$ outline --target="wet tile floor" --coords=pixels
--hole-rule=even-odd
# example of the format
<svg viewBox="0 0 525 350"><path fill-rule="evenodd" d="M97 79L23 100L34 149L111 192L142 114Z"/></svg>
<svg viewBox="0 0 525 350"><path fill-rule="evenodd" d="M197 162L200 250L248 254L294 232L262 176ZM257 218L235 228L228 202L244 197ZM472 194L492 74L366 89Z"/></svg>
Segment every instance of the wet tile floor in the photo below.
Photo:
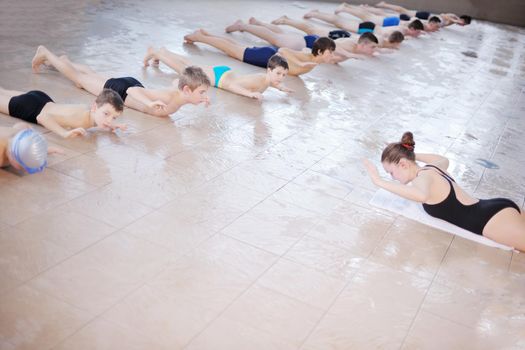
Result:
<svg viewBox="0 0 525 350"><path fill-rule="evenodd" d="M319 67L301 78L289 77L286 82L296 93L267 92L262 103L210 88L211 107L185 106L168 121L126 109L122 121L131 125L128 133L91 135L78 140L63 140L47 133L49 143L63 147L65 155L51 157L49 168L42 174L22 177L0 171L0 349L228 349L525 349L525 256L483 246L368 206L374 190L358 160L364 156L377 161L382 147L409 129L415 133L418 150L445 153L452 161L452 173L463 186L478 196L508 196L523 206L525 191L525 93L525 29L477 21L469 27L451 27L421 39L407 41L398 53L373 59ZM205 45L182 45L182 35L200 27L219 33L234 20L254 15L267 22L283 14L298 18L310 8L332 11L336 4L265 1L73 1L13 2L0 12L0 86L17 90L42 89L61 103L90 103L93 98L52 71L32 75L29 63L39 43L108 75L133 75L152 88L168 85L177 76L167 68L142 70L141 61L148 45L164 46L201 64L227 64L240 72L257 72L261 69L238 62ZM264 44L245 33L232 34L246 44ZM16 120L2 115L0 125L13 125ZM486 160L498 167L489 169Z"/></svg>

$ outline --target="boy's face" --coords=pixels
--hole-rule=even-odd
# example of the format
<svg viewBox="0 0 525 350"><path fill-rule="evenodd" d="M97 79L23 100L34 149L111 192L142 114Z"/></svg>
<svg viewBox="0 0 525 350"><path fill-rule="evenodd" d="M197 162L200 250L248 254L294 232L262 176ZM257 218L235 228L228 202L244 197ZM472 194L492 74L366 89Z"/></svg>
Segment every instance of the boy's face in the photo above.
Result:
<svg viewBox="0 0 525 350"><path fill-rule="evenodd" d="M97 127L107 128L111 126L113 122L122 112L117 112L112 105L108 103L104 103L103 105L99 106L94 102L91 111L94 120Z"/></svg>
<svg viewBox="0 0 525 350"><path fill-rule="evenodd" d="M279 85L281 84L288 73L288 70L280 66L277 67L273 69L268 68L267 71L270 80L270 84L273 86Z"/></svg>
<svg viewBox="0 0 525 350"><path fill-rule="evenodd" d="M322 63L331 63L333 59L333 51L327 49L320 55Z"/></svg>
<svg viewBox="0 0 525 350"><path fill-rule="evenodd" d="M407 34L408 35L413 37L417 37L421 34L421 30L413 29L414 28L409 28Z"/></svg>
<svg viewBox="0 0 525 350"><path fill-rule="evenodd" d="M196 104L205 103L209 103L209 98L207 94L209 87L210 86L204 85L200 85L200 86L196 88L192 91L188 86L184 86L183 91L189 103Z"/></svg>
<svg viewBox="0 0 525 350"><path fill-rule="evenodd" d="M372 56L374 53L377 47L377 44L372 42L366 42L368 43L358 44L359 50L362 54L369 56Z"/></svg>
<svg viewBox="0 0 525 350"><path fill-rule="evenodd" d="M428 30L432 32L434 32L438 30L439 30L439 23L433 22L429 22L428 25Z"/></svg>

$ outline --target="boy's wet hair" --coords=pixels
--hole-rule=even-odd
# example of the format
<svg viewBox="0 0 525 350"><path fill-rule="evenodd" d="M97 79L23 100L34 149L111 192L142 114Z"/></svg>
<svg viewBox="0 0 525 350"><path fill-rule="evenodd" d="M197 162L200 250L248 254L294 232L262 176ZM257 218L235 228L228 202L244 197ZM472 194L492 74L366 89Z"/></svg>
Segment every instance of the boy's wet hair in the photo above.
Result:
<svg viewBox="0 0 525 350"><path fill-rule="evenodd" d="M424 27L422 22L418 19L417 19L413 21L408 25L409 30L410 29L417 30L424 30Z"/></svg>
<svg viewBox="0 0 525 350"><path fill-rule="evenodd" d="M399 31L394 31L389 35L388 40L391 43L401 43L404 39L404 35Z"/></svg>
<svg viewBox="0 0 525 350"><path fill-rule="evenodd" d="M366 32L362 34L361 34L358 40L358 44L376 43L377 44L379 43L377 37L371 32Z"/></svg>
<svg viewBox="0 0 525 350"><path fill-rule="evenodd" d="M200 67L194 66L187 66L184 70L180 76L179 80L178 87L181 91L185 86L188 86L192 92L198 87L203 85L209 87L211 84L209 79L205 72Z"/></svg>
<svg viewBox="0 0 525 350"><path fill-rule="evenodd" d="M465 25L467 25L471 23L472 19L472 17L467 15L461 15L460 18L461 19L463 20Z"/></svg>
<svg viewBox="0 0 525 350"><path fill-rule="evenodd" d="M327 50L331 51L331 52L335 51L336 47L336 46L335 42L331 39L327 37L320 37L314 41L311 51L314 56L317 56L322 54Z"/></svg>
<svg viewBox="0 0 525 350"><path fill-rule="evenodd" d="M431 23L440 23L442 22L440 18L436 16L433 16L429 18L428 22Z"/></svg>
<svg viewBox="0 0 525 350"><path fill-rule="evenodd" d="M287 60L283 57L277 54L273 54L268 61L267 68L271 69L272 70L278 67L281 67L286 70L289 70L289 66Z"/></svg>
<svg viewBox="0 0 525 350"><path fill-rule="evenodd" d="M100 107L107 103L111 105L117 112L122 112L124 108L124 102L121 97L118 93L111 89L103 89L101 93L97 96L95 102L98 108L99 107Z"/></svg>

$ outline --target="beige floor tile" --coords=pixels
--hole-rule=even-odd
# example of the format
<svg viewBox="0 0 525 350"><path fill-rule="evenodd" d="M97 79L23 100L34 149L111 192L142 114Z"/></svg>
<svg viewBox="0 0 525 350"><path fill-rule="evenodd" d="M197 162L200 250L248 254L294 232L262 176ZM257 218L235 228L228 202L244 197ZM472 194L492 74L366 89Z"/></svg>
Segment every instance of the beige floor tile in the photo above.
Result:
<svg viewBox="0 0 525 350"><path fill-rule="evenodd" d="M328 220L335 222L341 222L359 229L364 228L376 232L381 232L385 233L394 221L393 216L381 214L374 209L368 209L345 201L344 203L334 209L332 213L328 216Z"/></svg>
<svg viewBox="0 0 525 350"><path fill-rule="evenodd" d="M280 259L277 263L268 270L257 282L257 284L321 309L327 309L346 284L346 282L302 265L285 259Z"/></svg>
<svg viewBox="0 0 525 350"><path fill-rule="evenodd" d="M241 350L247 349L258 350L267 350L298 349L292 344L278 339L267 333L248 326L242 323L221 318L216 321L208 328L191 342L189 346L184 349L191 350L213 350L218 349Z"/></svg>
<svg viewBox="0 0 525 350"><path fill-rule="evenodd" d="M35 276L63 260L67 258L70 254L66 249L40 236L38 231L34 232L28 232L15 228L9 228L0 232L0 272L2 282L0 288L0 292L4 293L19 284L29 280Z"/></svg>
<svg viewBox="0 0 525 350"><path fill-rule="evenodd" d="M491 290L501 288L502 284L506 284L508 278L513 276L508 271L512 254L511 252L492 248L470 241L455 236L454 239L436 276L436 280L444 284L454 284L468 288L477 288L483 290Z"/></svg>
<svg viewBox="0 0 525 350"><path fill-rule="evenodd" d="M371 256L370 260L379 263L423 277L432 280L440 266L454 236L447 233L407 219L399 217L395 222Z"/></svg>
<svg viewBox="0 0 525 350"><path fill-rule="evenodd" d="M168 290L176 296L216 311L221 311L271 266L278 258L274 255L260 250L225 236L218 234L199 246L193 254L179 258L176 263L148 284L163 291Z"/></svg>
<svg viewBox="0 0 525 350"><path fill-rule="evenodd" d="M469 349L489 349L500 348L495 344L490 342L473 329L447 320L426 312L421 311L416 319L414 324L403 345L402 349L446 349L456 350Z"/></svg>
<svg viewBox="0 0 525 350"><path fill-rule="evenodd" d="M312 190L307 187L296 184L293 182L287 184L271 196L277 200L288 202L312 211L322 214L330 214L334 208L343 203L343 200L332 196L317 190Z"/></svg>
<svg viewBox="0 0 525 350"><path fill-rule="evenodd" d="M510 267L510 271L515 273L524 274L525 274L525 254L521 253L514 252L512 256L511 264Z"/></svg>
<svg viewBox="0 0 525 350"><path fill-rule="evenodd" d="M90 350L94 349L103 350L123 349L136 350L145 350L156 349L163 350L169 348L159 344L158 340L152 340L142 336L132 330L102 319L96 319L53 349L60 350Z"/></svg>
<svg viewBox="0 0 525 350"><path fill-rule="evenodd" d="M298 347L323 315L324 310L308 305L297 300L258 285L254 285L246 292L233 302L221 316L225 318L233 320L256 329L262 330L270 334L277 339L281 339L293 344Z"/></svg>
<svg viewBox="0 0 525 350"><path fill-rule="evenodd" d="M520 315L525 311L522 300L521 286L525 283L525 279L517 280L514 288L505 288L495 291L483 291L458 287L449 287L434 282L421 308L425 311L474 329L479 334L491 339L496 339L506 334L511 340L513 335L525 335L524 331L525 321Z"/></svg>
<svg viewBox="0 0 525 350"><path fill-rule="evenodd" d="M410 327L412 321L423 299L430 282L403 272L373 264L369 264L361 270L357 274L336 300L327 314L306 341L302 349L342 349L365 348L398 349ZM388 293L383 292L388 289Z"/></svg>
<svg viewBox="0 0 525 350"><path fill-rule="evenodd" d="M83 326L89 319L85 313L72 306L26 286L22 286L1 298L0 305L0 339L3 344L9 342L17 349L43 349L50 348Z"/></svg>
<svg viewBox="0 0 525 350"><path fill-rule="evenodd" d="M325 273L335 278L345 280L349 280L363 264L365 259L339 247L324 243L322 241L309 237L304 237L285 254L286 258Z"/></svg>
<svg viewBox="0 0 525 350"><path fill-rule="evenodd" d="M64 206L64 209L86 215L92 218L113 226L119 228L129 224L148 213L152 211L152 209L141 204L130 200L119 193L115 192L108 188L101 188L70 202Z"/></svg>
<svg viewBox="0 0 525 350"><path fill-rule="evenodd" d="M88 312L93 316L99 314L163 270L166 266L170 258L169 253L166 249L122 233L118 233L109 237L77 255L52 268L31 281L31 286L50 295L54 296Z"/></svg>
<svg viewBox="0 0 525 350"><path fill-rule="evenodd" d="M123 230L142 239L149 241L162 246L168 249L176 256L187 253L215 233L216 229L213 224L209 224L204 221L192 220L182 217L177 216L173 211L155 211L132 223Z"/></svg>
<svg viewBox="0 0 525 350"><path fill-rule="evenodd" d="M69 211L61 207L51 210L45 213L31 218L15 226L21 230L41 239L48 241L55 245L63 248L71 254L76 253L101 239L115 231L114 227L77 212Z"/></svg>
<svg viewBox="0 0 525 350"><path fill-rule="evenodd" d="M322 219L313 229L308 232L308 236L315 238L325 243L340 247L360 256L368 257L381 241L385 234L385 232L364 226L356 227L337 221L329 219Z"/></svg>
<svg viewBox="0 0 525 350"><path fill-rule="evenodd" d="M102 316L104 320L108 320L126 328L126 330L142 338L151 339L169 349L181 349L195 336L200 332L217 316L218 312L199 304L193 303L187 299L178 297L176 288L172 289L164 289L146 285L127 297L109 310Z"/></svg>
<svg viewBox="0 0 525 350"><path fill-rule="evenodd" d="M99 159L84 154L77 157L74 157L59 163L50 166L52 168L60 172L98 187L112 183L110 182L126 178L130 172Z"/></svg>
<svg viewBox="0 0 525 350"><path fill-rule="evenodd" d="M354 190L353 186L350 184L330 177L324 174L309 170L292 180L293 182L306 188L320 192L323 194L331 196L338 198L343 199L350 193Z"/></svg>
<svg viewBox="0 0 525 350"><path fill-rule="evenodd" d="M312 228L317 220L315 214L294 205L279 201L270 198L264 201L221 231L223 233L229 236L275 254L282 255Z"/></svg>

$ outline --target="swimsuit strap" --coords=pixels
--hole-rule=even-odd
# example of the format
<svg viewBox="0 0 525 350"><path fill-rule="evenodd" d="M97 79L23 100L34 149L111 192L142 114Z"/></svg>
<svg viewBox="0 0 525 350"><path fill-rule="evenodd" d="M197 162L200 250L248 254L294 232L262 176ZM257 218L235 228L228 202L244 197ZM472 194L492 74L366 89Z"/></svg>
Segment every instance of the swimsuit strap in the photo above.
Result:
<svg viewBox="0 0 525 350"><path fill-rule="evenodd" d="M455 182L455 180L442 170L438 167L430 164L426 164L422 169L419 170L426 170L432 168L437 170L440 174L442 176L450 182Z"/></svg>

